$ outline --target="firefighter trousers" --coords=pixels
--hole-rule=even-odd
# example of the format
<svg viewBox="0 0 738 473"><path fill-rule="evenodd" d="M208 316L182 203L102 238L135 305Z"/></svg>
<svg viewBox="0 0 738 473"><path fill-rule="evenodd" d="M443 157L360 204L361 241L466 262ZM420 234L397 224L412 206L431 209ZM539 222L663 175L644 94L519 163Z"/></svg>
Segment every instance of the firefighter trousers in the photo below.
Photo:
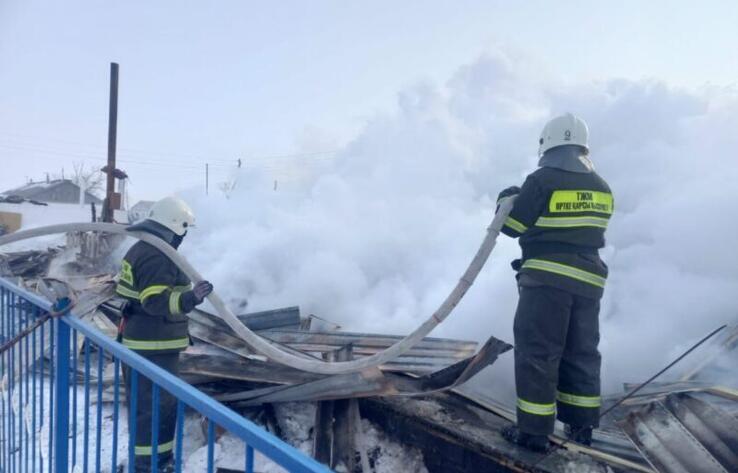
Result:
<svg viewBox="0 0 738 473"><path fill-rule="evenodd" d="M597 348L599 341L599 300L576 295L552 286L533 284L527 285L521 284L519 301L514 321L515 363L518 426L522 432L537 435L552 434L556 417L563 422L577 427L598 425L600 405L600 373L601 357Z"/></svg>
<svg viewBox="0 0 738 473"><path fill-rule="evenodd" d="M152 398L152 381L138 373L135 420L136 426L135 439L135 456L136 460L135 469L136 473L150 472L151 456L153 452L152 439L152 415L153 411ZM177 398L163 389L159 389L158 414L158 433L157 446L158 466L160 467L171 461L173 457L174 439L176 420ZM176 375L178 374L179 352L159 353L154 353L143 351L135 351L140 355L164 369ZM132 404L130 368L125 368L125 374L128 397L129 413ZM134 441L131 437L130 441Z"/></svg>

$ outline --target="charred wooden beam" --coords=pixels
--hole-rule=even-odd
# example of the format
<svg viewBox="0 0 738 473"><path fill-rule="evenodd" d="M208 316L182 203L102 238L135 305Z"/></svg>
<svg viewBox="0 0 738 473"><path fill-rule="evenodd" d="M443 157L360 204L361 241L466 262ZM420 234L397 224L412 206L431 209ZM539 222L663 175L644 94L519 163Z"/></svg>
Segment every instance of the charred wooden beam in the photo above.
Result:
<svg viewBox="0 0 738 473"><path fill-rule="evenodd" d="M357 457L357 433L360 428L360 417L358 413L358 405L355 399L342 399L319 402L316 411L313 450L313 457L333 468L352 473L356 471L357 465L356 461ZM326 355L327 359L331 361L351 361L351 344L337 351Z"/></svg>
<svg viewBox="0 0 738 473"><path fill-rule="evenodd" d="M335 466L336 428L336 401L332 400L327 400L318 402L315 417L315 423L313 443L313 457L317 460L332 467ZM324 358L328 361L332 362L351 358L346 354L350 347L346 350L341 350L325 354Z"/></svg>
<svg viewBox="0 0 738 473"><path fill-rule="evenodd" d="M356 399L342 399L334 401L333 414L334 418L332 439L333 447L333 453L330 465L333 468L341 468L348 472L354 472L356 468L356 458L355 454L356 450L356 435L357 427L352 404L356 403ZM339 362L344 361L350 361L352 358L352 345L347 345L336 352L335 360Z"/></svg>
<svg viewBox="0 0 738 473"><path fill-rule="evenodd" d="M333 424L334 414L333 416L334 401L322 401L317 404L315 419L312 455L316 460L324 464L330 464L332 455L332 444Z"/></svg>

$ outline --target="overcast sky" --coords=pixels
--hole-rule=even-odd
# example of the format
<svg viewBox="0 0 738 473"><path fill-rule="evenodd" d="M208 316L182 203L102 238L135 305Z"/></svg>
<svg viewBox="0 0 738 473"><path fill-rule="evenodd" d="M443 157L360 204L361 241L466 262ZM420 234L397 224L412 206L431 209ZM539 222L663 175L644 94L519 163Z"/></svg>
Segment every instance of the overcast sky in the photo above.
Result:
<svg viewBox="0 0 738 473"><path fill-rule="evenodd" d="M109 61L120 62L119 165L130 173L134 197L157 198L178 189L203 183L204 162L211 162L215 180L224 175L240 156L247 166L261 166L279 173L296 162L309 167L348 142L371 116L394 111L399 90L421 81L442 83L463 64L496 49L533 58L543 77L552 76L569 83L617 78L662 80L679 87L734 86L738 77L738 2L732 1L506 1L381 1L353 2L141 1L107 2L0 0L0 191L71 168L76 161L98 166L105 162ZM278 155L301 155L287 162Z"/></svg>

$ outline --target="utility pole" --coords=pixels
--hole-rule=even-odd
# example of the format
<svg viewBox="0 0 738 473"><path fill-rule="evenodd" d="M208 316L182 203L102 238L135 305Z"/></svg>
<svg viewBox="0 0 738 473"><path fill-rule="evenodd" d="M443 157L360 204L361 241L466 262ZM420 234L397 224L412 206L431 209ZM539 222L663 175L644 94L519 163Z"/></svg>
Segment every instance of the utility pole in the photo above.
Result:
<svg viewBox="0 0 738 473"><path fill-rule="evenodd" d="M208 195L209 189L209 165L207 162L205 165L205 185L206 195Z"/></svg>
<svg viewBox="0 0 738 473"><path fill-rule="evenodd" d="M106 195L102 213L102 220L105 222L113 222L113 211L117 206L114 201L115 199L114 185L115 181L116 159L117 123L118 95L118 77L119 65L116 63L111 63L109 110L108 145L106 173L107 173L106 190Z"/></svg>

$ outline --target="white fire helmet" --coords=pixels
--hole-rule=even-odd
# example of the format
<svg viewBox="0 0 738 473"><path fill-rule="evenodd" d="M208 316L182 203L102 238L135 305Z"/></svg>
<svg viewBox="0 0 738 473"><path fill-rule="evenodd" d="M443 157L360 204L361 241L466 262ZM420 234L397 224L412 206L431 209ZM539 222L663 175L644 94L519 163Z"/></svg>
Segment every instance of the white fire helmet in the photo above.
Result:
<svg viewBox="0 0 738 473"><path fill-rule="evenodd" d="M184 235L188 228L194 226L195 222L194 214L190 207L181 199L174 197L166 197L153 204L149 212L147 219L154 221L164 226L180 236Z"/></svg>
<svg viewBox="0 0 738 473"><path fill-rule="evenodd" d="M570 113L565 114L551 119L544 127L541 133L539 144L539 158L548 150L555 147L565 145L579 145L589 152L588 141L588 128L586 123L580 118Z"/></svg>

